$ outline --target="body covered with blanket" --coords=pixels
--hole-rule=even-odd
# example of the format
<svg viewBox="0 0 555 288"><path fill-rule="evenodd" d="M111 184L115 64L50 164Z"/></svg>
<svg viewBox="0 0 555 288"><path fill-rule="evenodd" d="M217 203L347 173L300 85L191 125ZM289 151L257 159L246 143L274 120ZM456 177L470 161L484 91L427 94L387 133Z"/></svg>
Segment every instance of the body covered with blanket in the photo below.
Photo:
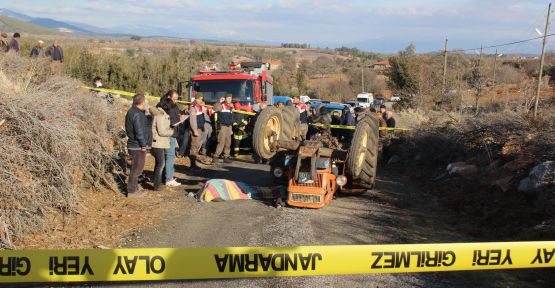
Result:
<svg viewBox="0 0 555 288"><path fill-rule="evenodd" d="M286 199L287 195L286 187L281 186L271 187L255 187L242 182L237 182L224 179L212 179L207 181L197 194L199 201L204 202L218 201L239 200L253 199L258 200L275 200L279 198Z"/></svg>

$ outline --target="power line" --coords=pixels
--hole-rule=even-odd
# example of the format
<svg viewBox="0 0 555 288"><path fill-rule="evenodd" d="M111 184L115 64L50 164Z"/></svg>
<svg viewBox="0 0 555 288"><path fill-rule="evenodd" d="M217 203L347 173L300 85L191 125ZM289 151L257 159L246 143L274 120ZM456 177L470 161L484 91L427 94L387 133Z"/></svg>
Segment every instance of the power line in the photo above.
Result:
<svg viewBox="0 0 555 288"><path fill-rule="evenodd" d="M456 51L470 51L477 50L481 48L483 49L496 48L500 47L513 45L523 43L532 41L540 39L544 38L542 37L544 36L540 36L532 38L516 41L500 44L493 45L480 47L475 48L465 49L462 50L456 49ZM551 33L546 36L547 37L555 36L555 33Z"/></svg>
<svg viewBox="0 0 555 288"><path fill-rule="evenodd" d="M475 51L479 49L486 49L497 48L501 47L508 46L525 43L530 42L536 40L543 39L544 35L541 35L537 29L537 28L536 29L540 35L540 36L511 42L486 46L483 46L475 48L465 49L456 51L460 51L464 52L469 51ZM549 12L552 12L550 11L549 10L547 14L543 14L543 16L539 18L538 22L544 22L549 16ZM546 38L548 37L555 36L555 33L551 33L553 34L548 34L545 36ZM539 23L535 23L533 27L537 27L539 26ZM532 29L529 29L530 33L532 32Z"/></svg>

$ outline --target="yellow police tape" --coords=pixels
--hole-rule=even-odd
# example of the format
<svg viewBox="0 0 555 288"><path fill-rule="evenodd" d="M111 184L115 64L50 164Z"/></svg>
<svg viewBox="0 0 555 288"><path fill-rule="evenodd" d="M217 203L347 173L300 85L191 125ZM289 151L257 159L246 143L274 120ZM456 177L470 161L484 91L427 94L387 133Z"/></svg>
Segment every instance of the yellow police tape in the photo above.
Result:
<svg viewBox="0 0 555 288"><path fill-rule="evenodd" d="M0 283L15 282L77 282L100 281L140 281L163 280L232 278L354 274L424 272L529 268L554 268L555 241L538 242L460 243L442 244L365 245L339 246L263 247L195 248L158 248L136 249L82 250L42 250L0 251Z"/></svg>
<svg viewBox="0 0 555 288"><path fill-rule="evenodd" d="M80 86L80 88L87 89L93 91L115 94L126 97L132 97L136 95L136 93L126 91L111 89L100 88L96 88L85 86ZM237 110L233 110L234 113L236 113L248 115L252 116L256 115L256 113L244 111ZM162 97L159 96L145 95L146 99L158 100ZM187 101L177 100L176 102L182 104L190 105L193 102ZM203 105L210 108L213 106L207 105Z"/></svg>
<svg viewBox="0 0 555 288"><path fill-rule="evenodd" d="M357 126L339 125L329 125L318 123L312 123L308 125L319 127L328 127L334 129L343 129L354 130L356 127ZM412 129L408 128L397 128L383 127L379 127L379 130L388 131L409 131Z"/></svg>
<svg viewBox="0 0 555 288"><path fill-rule="evenodd" d="M116 94L127 97L133 97L136 93L126 91L111 89L100 88L96 88L85 86L80 86L80 88L101 92ZM329 127L333 129L343 129L354 130L356 126L340 125L328 125L316 123L309 124L316 127ZM410 128L398 128L380 127L379 130L392 131L410 131ZM238 110L234 110L232 112L246 115L255 116L257 113ZM156 96L145 95L146 99L150 99L158 100L162 97ZM178 100L177 103L186 104L190 104L193 102ZM213 107L208 105L204 105L208 107Z"/></svg>

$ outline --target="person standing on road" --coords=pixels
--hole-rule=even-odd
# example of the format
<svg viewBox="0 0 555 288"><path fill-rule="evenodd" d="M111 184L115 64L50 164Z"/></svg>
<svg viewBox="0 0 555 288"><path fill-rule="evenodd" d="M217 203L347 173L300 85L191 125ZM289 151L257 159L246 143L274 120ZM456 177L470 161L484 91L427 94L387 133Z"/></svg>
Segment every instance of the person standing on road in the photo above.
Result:
<svg viewBox="0 0 555 288"><path fill-rule="evenodd" d="M219 126L218 137L218 144L215 152L213 156L214 162L221 162L222 160L218 158L223 154L224 159L223 162L225 163L229 163L233 162L230 159L232 136L233 112L232 103L231 105L232 98L232 94L227 94L224 101L214 104L214 110L217 116Z"/></svg>
<svg viewBox="0 0 555 288"><path fill-rule="evenodd" d="M300 136L302 141L306 140L306 136L308 131L308 108L305 103L300 102L300 100L298 96L294 96L293 98L293 102L295 106L299 111L300 115Z"/></svg>
<svg viewBox="0 0 555 288"><path fill-rule="evenodd" d="M341 125L352 126L356 125L356 121L354 117L350 111L349 107L345 107L343 110L343 114L341 117Z"/></svg>
<svg viewBox="0 0 555 288"><path fill-rule="evenodd" d="M232 124L233 138L232 142L233 150L234 157L239 157L241 151L247 152L250 151L252 144L252 138L249 142L249 116L241 113L233 113L233 120ZM241 106L234 105L234 109L239 111Z"/></svg>
<svg viewBox="0 0 555 288"><path fill-rule="evenodd" d="M39 40L37 44L33 47L31 52L30 55L31 58L41 58L45 56L45 52L43 48L43 46L44 42L41 40Z"/></svg>
<svg viewBox="0 0 555 288"><path fill-rule="evenodd" d="M153 117L152 132L153 137L151 154L154 156L155 160L153 190L161 192L163 183L162 180L166 159L166 152L170 147L170 140L175 132L170 126L171 122L170 117L161 107L151 107L149 110Z"/></svg>
<svg viewBox="0 0 555 288"><path fill-rule="evenodd" d="M285 104L286 107L293 107L293 101L291 100L287 100Z"/></svg>
<svg viewBox="0 0 555 288"><path fill-rule="evenodd" d="M64 56L62 47L59 45L59 41L58 40L54 40L52 45L47 49L46 56L52 57L51 58L51 73L54 75L59 75L62 73L63 69Z"/></svg>
<svg viewBox="0 0 555 288"><path fill-rule="evenodd" d="M190 146L191 139L190 138L190 122L189 111L190 105L184 105L184 109L181 114L182 114L185 120L180 126L180 127L177 140L178 140L179 145L179 151L178 149L179 156L183 157L188 155Z"/></svg>
<svg viewBox="0 0 555 288"><path fill-rule="evenodd" d="M202 106L205 121L204 124L204 129L202 135L201 154L206 155L211 152L212 131L213 133L212 124L212 120L210 116L210 112L208 108L206 106ZM202 105L205 105L204 100Z"/></svg>
<svg viewBox="0 0 555 288"><path fill-rule="evenodd" d="M136 94L133 98L133 106L128 111L125 118L125 127L128 139L127 144L128 152L132 160L131 170L128 178L127 189L127 197L138 197L144 195L144 191L139 191L138 186L138 181L139 177L143 172L146 158L146 154L150 147L152 141L152 137L150 129L148 129L148 121L145 115L145 96L142 94Z"/></svg>
<svg viewBox="0 0 555 288"><path fill-rule="evenodd" d="M387 124L387 127L390 128L395 128L396 124L396 122L392 112L387 110L385 105L380 105L380 113L381 113L383 118Z"/></svg>
<svg viewBox="0 0 555 288"><path fill-rule="evenodd" d="M176 90L169 90L164 96L157 106L161 107L169 116L170 120L170 127L173 128L173 134L169 140L169 148L165 150L165 174L166 186L171 187L176 187L182 185L175 179L175 169L174 167L176 159L177 138L179 133L179 130L185 119L185 116L180 114L179 108L176 103L179 96Z"/></svg>
<svg viewBox="0 0 555 288"><path fill-rule="evenodd" d="M198 158L202 143L202 133L204 129L204 125L205 121L202 107L203 99L203 95L198 92L194 101L190 107L190 120L191 142L191 146L189 154L191 159L191 167L196 167L196 161Z"/></svg>
<svg viewBox="0 0 555 288"><path fill-rule="evenodd" d="M13 34L13 37L9 45L9 51L12 52L13 52L19 55L20 49L20 33L17 33L17 32Z"/></svg>
<svg viewBox="0 0 555 288"><path fill-rule="evenodd" d="M4 32L3 31L0 35L0 53L5 53L9 51L9 43L7 38L8 36L8 34Z"/></svg>
<svg viewBox="0 0 555 288"><path fill-rule="evenodd" d="M378 118L379 127L382 128L387 128L387 123L383 116L384 116L383 112L379 111L377 111L373 108L372 107L370 113L376 113L376 117ZM384 137L387 135L387 131L385 130L379 130L379 137Z"/></svg>
<svg viewBox="0 0 555 288"><path fill-rule="evenodd" d="M341 125L348 126L354 126L356 125L356 121L354 117L351 112L349 107L345 106L343 110L343 114L341 117ZM344 142L349 143L351 142L352 137L354 133L354 130L350 129L342 129L342 137Z"/></svg>

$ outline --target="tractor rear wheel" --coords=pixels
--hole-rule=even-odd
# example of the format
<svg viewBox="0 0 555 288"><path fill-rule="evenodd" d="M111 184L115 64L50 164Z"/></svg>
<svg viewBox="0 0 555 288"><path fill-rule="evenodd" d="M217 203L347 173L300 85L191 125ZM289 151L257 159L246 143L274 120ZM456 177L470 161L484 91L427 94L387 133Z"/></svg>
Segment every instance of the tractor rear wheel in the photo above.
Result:
<svg viewBox="0 0 555 288"><path fill-rule="evenodd" d="M348 153L347 166L348 172L352 179L361 180L364 184L370 188L374 187L376 177L378 153L379 126L378 119L373 115L368 115L357 123L353 137L351 147Z"/></svg>
<svg viewBox="0 0 555 288"><path fill-rule="evenodd" d="M279 109L274 107L269 107L262 110L256 121L253 133L253 146L254 150L259 157L265 160L271 159L277 152L272 149L272 145L281 137L283 126L282 116Z"/></svg>
<svg viewBox="0 0 555 288"><path fill-rule="evenodd" d="M291 140L299 138L300 124L300 114L297 108L288 106L281 109L282 119L282 132L281 139L286 140Z"/></svg>

